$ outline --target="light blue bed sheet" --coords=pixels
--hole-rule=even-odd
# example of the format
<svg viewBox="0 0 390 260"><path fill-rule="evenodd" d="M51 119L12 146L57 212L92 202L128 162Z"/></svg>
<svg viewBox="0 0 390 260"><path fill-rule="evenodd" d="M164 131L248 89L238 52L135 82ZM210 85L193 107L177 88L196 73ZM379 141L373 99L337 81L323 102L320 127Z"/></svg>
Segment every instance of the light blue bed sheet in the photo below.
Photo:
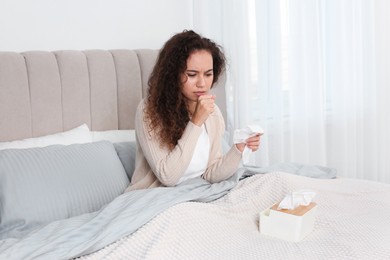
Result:
<svg viewBox="0 0 390 260"><path fill-rule="evenodd" d="M221 197L234 187L238 180L238 176L234 175L230 179L215 184L211 184L200 178L189 180L175 187L164 187L145 190L139 190L126 193L121 195L97 212L86 214L71 218L53 222L34 231L19 239L13 238L0 241L0 259L67 259L91 253L96 251L134 232L144 224L150 220L159 213L171 206L181 202L192 201L208 202Z"/></svg>
<svg viewBox="0 0 390 260"><path fill-rule="evenodd" d="M27 230L25 235L17 234L23 238L11 238L0 241L0 259L68 259L92 253L126 236L131 234L158 214L176 204L187 201L209 202L224 196L234 187L240 178L276 171L282 171L298 175L317 178L336 178L336 170L324 167L303 165L291 163L284 163L268 167L252 167L240 168L235 175L228 179L219 183L211 184L200 178L190 179L175 187L164 187L145 190L139 190L126 193L118 197L99 211L71 218L53 222L31 232Z"/></svg>

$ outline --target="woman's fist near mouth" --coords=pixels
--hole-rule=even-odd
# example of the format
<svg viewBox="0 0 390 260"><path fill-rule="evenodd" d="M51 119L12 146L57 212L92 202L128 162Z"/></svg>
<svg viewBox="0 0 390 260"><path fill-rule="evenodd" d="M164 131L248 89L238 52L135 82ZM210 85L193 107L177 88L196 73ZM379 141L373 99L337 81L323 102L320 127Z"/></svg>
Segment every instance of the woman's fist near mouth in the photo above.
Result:
<svg viewBox="0 0 390 260"><path fill-rule="evenodd" d="M196 107L191 119L192 122L197 125L200 126L205 122L210 114L214 112L215 100L215 95L206 94L204 95L200 95L197 102Z"/></svg>

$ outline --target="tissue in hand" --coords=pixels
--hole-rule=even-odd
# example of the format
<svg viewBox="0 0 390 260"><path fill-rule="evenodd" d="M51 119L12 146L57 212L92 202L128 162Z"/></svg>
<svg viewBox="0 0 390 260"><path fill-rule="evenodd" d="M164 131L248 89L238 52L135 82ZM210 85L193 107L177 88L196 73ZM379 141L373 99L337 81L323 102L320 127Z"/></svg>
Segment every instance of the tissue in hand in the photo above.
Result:
<svg viewBox="0 0 390 260"><path fill-rule="evenodd" d="M234 143L245 143L246 139L250 138L249 137L253 136L258 133L263 134L264 132L264 131L260 126L256 125L248 125L247 127L240 129L236 129L234 133Z"/></svg>
<svg viewBox="0 0 390 260"><path fill-rule="evenodd" d="M273 205L272 207L268 208L260 213L260 221L259 225L261 233L267 235L288 241L299 242L313 230L317 205L312 200L315 195L315 191L305 190L300 190L287 195L281 203ZM294 208L292 209L286 209L288 208Z"/></svg>
<svg viewBox="0 0 390 260"><path fill-rule="evenodd" d="M260 133L260 135L264 134L264 131L260 126L256 125L248 125L247 127L240 129L235 130L234 134L233 139L234 144L241 143L245 143L248 138ZM252 153L252 150L247 147L245 147L242 156L244 165L248 165L249 161L250 154Z"/></svg>

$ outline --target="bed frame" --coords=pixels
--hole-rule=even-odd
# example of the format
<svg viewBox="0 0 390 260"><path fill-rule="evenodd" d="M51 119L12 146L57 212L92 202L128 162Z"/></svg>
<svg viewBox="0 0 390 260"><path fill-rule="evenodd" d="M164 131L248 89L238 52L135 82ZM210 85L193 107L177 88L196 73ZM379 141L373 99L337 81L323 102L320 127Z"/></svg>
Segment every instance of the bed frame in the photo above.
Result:
<svg viewBox="0 0 390 260"><path fill-rule="evenodd" d="M73 201L93 202L97 194L109 194L112 190L108 184L112 181L117 184L120 195L100 210L66 219L57 220L17 240L0 241L0 259L48 258L53 259L68 259L84 255L83 259L134 259L157 258L168 259L389 259L390 218L390 184L341 178L324 180L267 170L265 174L257 174L238 183L233 179L213 184L198 179L177 187L138 190L121 194L128 181L117 157L116 148L107 142L92 143L23 150L11 149L4 151L0 161L0 200L10 214L2 219L12 219L15 205L16 221L26 215L35 214L35 208L17 207L21 200L44 202L41 198L47 194L59 195L71 206ZM72 51L49 52L35 51L21 53L9 52L0 52L0 142L39 136L65 131L85 123L94 131L124 129L133 129L135 109L146 93L148 78L158 54L157 50L98 50ZM316 191L317 214L313 232L299 243L289 242L270 237L260 232L264 223L258 216L290 192L308 188ZM226 117L224 87L215 87L218 104ZM63 197L58 187L69 192L74 186L76 192L70 192L70 197ZM131 152L122 154L130 164L135 161L129 157ZM254 173L243 168L241 173L250 175ZM60 154L52 153L53 149L62 150ZM52 176L62 177L52 182ZM48 212L55 212L56 208L48 208ZM225 84L222 76L220 84ZM102 163L95 167L97 161Z"/></svg>
<svg viewBox="0 0 390 260"><path fill-rule="evenodd" d="M0 142L36 137L68 130L85 123L94 131L134 129L134 118L137 105L145 95L149 76L154 65L158 54L158 50L142 49L136 50L87 50L83 51L69 50L63 50L51 52L45 51L29 51L21 53L13 52L0 52ZM217 102L226 118L226 103L223 87L217 87L214 91L218 96ZM226 79L222 76L219 85L223 85Z"/></svg>

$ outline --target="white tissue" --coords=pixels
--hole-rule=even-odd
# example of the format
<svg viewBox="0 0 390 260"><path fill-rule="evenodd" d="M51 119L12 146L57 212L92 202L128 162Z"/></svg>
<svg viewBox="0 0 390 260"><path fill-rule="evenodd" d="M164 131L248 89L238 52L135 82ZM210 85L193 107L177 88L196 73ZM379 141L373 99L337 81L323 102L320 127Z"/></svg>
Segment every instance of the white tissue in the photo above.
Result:
<svg viewBox="0 0 390 260"><path fill-rule="evenodd" d="M311 190L306 189L302 190L294 191L286 195L284 199L279 203L278 209L285 209L292 210L296 208L301 205L306 206L308 206L312 201L316 194L316 192Z"/></svg>
<svg viewBox="0 0 390 260"><path fill-rule="evenodd" d="M256 125L248 125L247 127L240 129L235 130L234 134L233 139L234 144L241 143L245 143L248 138L253 136L257 134L257 133L264 134L264 131L260 126ZM252 150L245 146L242 156L244 166L245 164L246 166L249 162L250 155L252 154Z"/></svg>

